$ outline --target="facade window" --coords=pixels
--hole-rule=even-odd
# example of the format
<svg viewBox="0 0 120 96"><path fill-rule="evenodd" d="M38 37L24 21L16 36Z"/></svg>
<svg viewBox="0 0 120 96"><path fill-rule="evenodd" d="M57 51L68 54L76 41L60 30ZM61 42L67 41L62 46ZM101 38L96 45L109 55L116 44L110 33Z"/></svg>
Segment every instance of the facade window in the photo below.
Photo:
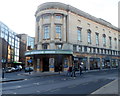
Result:
<svg viewBox="0 0 120 96"><path fill-rule="evenodd" d="M101 54L103 54L103 49L101 49Z"/></svg>
<svg viewBox="0 0 120 96"><path fill-rule="evenodd" d="M96 33L96 45L99 45L99 33Z"/></svg>
<svg viewBox="0 0 120 96"><path fill-rule="evenodd" d="M56 44L56 49L62 49L62 44Z"/></svg>
<svg viewBox="0 0 120 96"><path fill-rule="evenodd" d="M84 46L84 52L87 52L87 46Z"/></svg>
<svg viewBox="0 0 120 96"><path fill-rule="evenodd" d="M106 46L106 36L107 35L103 34L103 40L102 38L103 42L103 46Z"/></svg>
<svg viewBox="0 0 120 96"><path fill-rule="evenodd" d="M112 39L113 38L109 37L109 44L110 46L108 47L112 48Z"/></svg>
<svg viewBox="0 0 120 96"><path fill-rule="evenodd" d="M79 46L79 52L82 52L82 46Z"/></svg>
<svg viewBox="0 0 120 96"><path fill-rule="evenodd" d="M44 15L43 16L44 19L49 19L50 18L50 14L46 14Z"/></svg>
<svg viewBox="0 0 120 96"><path fill-rule="evenodd" d="M96 48L93 48L93 53L96 53Z"/></svg>
<svg viewBox="0 0 120 96"><path fill-rule="evenodd" d="M62 17L62 15L60 14L56 14L55 17L57 19L61 19Z"/></svg>
<svg viewBox="0 0 120 96"><path fill-rule="evenodd" d="M61 33L61 25L56 25L56 38L62 38Z"/></svg>
<svg viewBox="0 0 120 96"><path fill-rule="evenodd" d="M111 56L112 54L112 49L111 51Z"/></svg>
<svg viewBox="0 0 120 96"><path fill-rule="evenodd" d="M117 49L117 40L118 39L114 38L115 45L115 49Z"/></svg>
<svg viewBox="0 0 120 96"><path fill-rule="evenodd" d="M91 30L86 31L88 32L88 44L91 44Z"/></svg>
<svg viewBox="0 0 120 96"><path fill-rule="evenodd" d="M81 28L78 27L77 29L77 33L78 35L77 34L78 41L81 41Z"/></svg>
<svg viewBox="0 0 120 96"><path fill-rule="evenodd" d="M49 37L49 26L44 26L44 39L48 39Z"/></svg>
<svg viewBox="0 0 120 96"><path fill-rule="evenodd" d="M77 51L77 45L73 45L73 51Z"/></svg>
<svg viewBox="0 0 120 96"><path fill-rule="evenodd" d="M48 49L48 44L44 44L42 45L43 49Z"/></svg>

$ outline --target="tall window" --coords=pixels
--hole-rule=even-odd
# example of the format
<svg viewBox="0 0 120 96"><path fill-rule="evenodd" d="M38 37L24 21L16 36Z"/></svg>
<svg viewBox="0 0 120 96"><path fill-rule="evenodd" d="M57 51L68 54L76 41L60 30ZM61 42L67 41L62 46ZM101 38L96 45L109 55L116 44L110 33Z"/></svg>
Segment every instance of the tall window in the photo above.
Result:
<svg viewBox="0 0 120 96"><path fill-rule="evenodd" d="M106 36L107 35L103 34L103 46L106 46Z"/></svg>
<svg viewBox="0 0 120 96"><path fill-rule="evenodd" d="M96 45L99 45L99 33L96 33Z"/></svg>
<svg viewBox="0 0 120 96"><path fill-rule="evenodd" d="M61 38L62 37L61 34L61 26L60 25L56 25L56 38Z"/></svg>
<svg viewBox="0 0 120 96"><path fill-rule="evenodd" d="M77 29L78 37L77 36L79 42L80 40L81 42L81 28L78 27Z"/></svg>
<svg viewBox="0 0 120 96"><path fill-rule="evenodd" d="M44 26L44 39L48 39L49 37L49 26Z"/></svg>
<svg viewBox="0 0 120 96"><path fill-rule="evenodd" d="M88 44L91 44L91 30L86 31L88 32Z"/></svg>
<svg viewBox="0 0 120 96"><path fill-rule="evenodd" d="M112 47L112 39L113 38L109 37L109 43L111 49Z"/></svg>
<svg viewBox="0 0 120 96"><path fill-rule="evenodd" d="M118 39L114 38L115 46L116 49L117 47L117 40Z"/></svg>

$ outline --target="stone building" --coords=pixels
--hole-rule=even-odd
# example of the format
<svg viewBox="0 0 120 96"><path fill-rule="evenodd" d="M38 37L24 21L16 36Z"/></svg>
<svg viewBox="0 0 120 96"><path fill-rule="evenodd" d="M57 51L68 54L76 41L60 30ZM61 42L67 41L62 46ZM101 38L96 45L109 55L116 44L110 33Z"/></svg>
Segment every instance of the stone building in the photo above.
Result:
<svg viewBox="0 0 120 96"><path fill-rule="evenodd" d="M49 2L47 3L41 4L38 8L35 14L36 20L35 44L35 46L36 50L28 51L24 54L28 57L32 57L34 69L38 71L51 71L56 72L59 68L61 71L65 71L69 68L68 67L73 65L77 68L79 69L79 64L82 64L85 70L101 69L106 68L112 68L117 67L119 62L120 62L120 53L118 44L120 44L119 36L120 33L117 27L114 26L110 23L100 18L97 18L74 7L62 3L54 2Z"/></svg>

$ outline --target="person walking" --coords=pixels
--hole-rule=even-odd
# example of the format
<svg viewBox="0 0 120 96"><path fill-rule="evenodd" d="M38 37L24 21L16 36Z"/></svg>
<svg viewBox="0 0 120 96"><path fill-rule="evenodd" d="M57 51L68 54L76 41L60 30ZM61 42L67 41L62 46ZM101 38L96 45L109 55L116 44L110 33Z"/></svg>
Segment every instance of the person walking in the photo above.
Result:
<svg viewBox="0 0 120 96"><path fill-rule="evenodd" d="M75 71L75 66L72 67L72 72L71 77L76 77L76 72L75 74L76 69Z"/></svg>
<svg viewBox="0 0 120 96"><path fill-rule="evenodd" d="M82 71L82 65L80 63L79 70L80 68L79 72L80 70L80 75L83 74Z"/></svg>
<svg viewBox="0 0 120 96"><path fill-rule="evenodd" d="M73 67L69 67L67 71L67 76L71 76L72 68Z"/></svg>

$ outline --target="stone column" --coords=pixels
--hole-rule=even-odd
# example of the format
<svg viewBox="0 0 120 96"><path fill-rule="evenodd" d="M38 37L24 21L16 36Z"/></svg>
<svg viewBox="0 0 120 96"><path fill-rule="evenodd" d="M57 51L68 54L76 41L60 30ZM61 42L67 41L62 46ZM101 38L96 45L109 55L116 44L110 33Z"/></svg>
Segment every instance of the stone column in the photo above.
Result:
<svg viewBox="0 0 120 96"><path fill-rule="evenodd" d="M66 41L66 34L67 34L66 30L67 32L66 27L66 16L64 14L63 21L63 27L62 31L63 29L62 33L63 31L62 35L62 39L65 43Z"/></svg>
<svg viewBox="0 0 120 96"><path fill-rule="evenodd" d="M100 58L100 70L102 70L102 58Z"/></svg>
<svg viewBox="0 0 120 96"><path fill-rule="evenodd" d="M86 66L89 71L90 69L90 59L89 58L91 57L88 57L87 60L87 66Z"/></svg>
<svg viewBox="0 0 120 96"><path fill-rule="evenodd" d="M50 33L50 37L51 41L54 41L55 36L55 32L54 21L54 14L51 14L51 26Z"/></svg>

